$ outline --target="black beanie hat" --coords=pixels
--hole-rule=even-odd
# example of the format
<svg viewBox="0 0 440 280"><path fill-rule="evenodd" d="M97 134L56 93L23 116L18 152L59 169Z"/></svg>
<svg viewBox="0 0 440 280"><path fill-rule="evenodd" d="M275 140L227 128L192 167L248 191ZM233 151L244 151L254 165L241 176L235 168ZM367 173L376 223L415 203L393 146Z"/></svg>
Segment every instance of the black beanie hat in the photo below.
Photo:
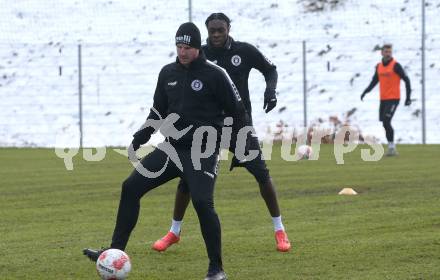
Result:
<svg viewBox="0 0 440 280"><path fill-rule="evenodd" d="M179 44L185 44L191 47L199 49L201 48L201 37L200 32L196 25L194 23L190 22L186 22L181 25L180 26L176 33L175 42L176 40L176 45Z"/></svg>

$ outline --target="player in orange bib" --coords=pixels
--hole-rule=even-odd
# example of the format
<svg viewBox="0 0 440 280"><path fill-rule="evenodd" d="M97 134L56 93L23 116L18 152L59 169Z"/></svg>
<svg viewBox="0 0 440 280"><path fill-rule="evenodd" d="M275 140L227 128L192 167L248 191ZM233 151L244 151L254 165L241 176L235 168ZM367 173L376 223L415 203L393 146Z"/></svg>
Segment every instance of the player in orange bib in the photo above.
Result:
<svg viewBox="0 0 440 280"><path fill-rule="evenodd" d="M380 96L379 119L382 122L385 129L388 146L387 156L394 156L398 154L394 142L394 131L391 125L391 121L400 100L400 79L404 80L405 84L406 92L405 106L409 106L411 103L411 88L410 81L403 68L392 56L392 44L384 44L381 51L382 57L382 61L376 65L375 73L368 87L364 91L361 96L361 101L379 82L380 86Z"/></svg>

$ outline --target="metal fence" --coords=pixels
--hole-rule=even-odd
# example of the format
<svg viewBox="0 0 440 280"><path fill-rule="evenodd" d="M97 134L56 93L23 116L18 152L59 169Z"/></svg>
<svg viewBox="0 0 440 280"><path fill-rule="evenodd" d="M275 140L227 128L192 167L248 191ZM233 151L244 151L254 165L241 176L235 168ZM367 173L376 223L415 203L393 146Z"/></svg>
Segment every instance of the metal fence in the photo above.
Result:
<svg viewBox="0 0 440 280"><path fill-rule="evenodd" d="M440 100L438 96L440 67L440 24L435 15L440 11L440 6L433 1L422 5L423 1L400 1L402 5L400 9L378 1L370 1L371 11L366 11L354 1L346 1L345 5L329 13L308 14L322 24L319 28L310 20L303 24L297 19L298 9L296 1L253 2L249 1L224 1L216 5L193 0L189 1L155 2L133 1L132 6L115 1L111 16L118 15L117 19L101 13L98 6L91 16L102 20L80 25L54 27L43 39L33 34L40 27L31 25L20 40L11 25L10 34L0 36L0 146L53 146L59 144L70 146L93 146L126 145L130 141L132 133L143 123L150 107L157 77L161 67L175 59L175 52L172 38L178 25L189 17L201 28L202 36L207 37L203 26L204 20L211 12L223 11L233 19L231 35L237 39L250 42L260 48L264 54L276 63L279 73L279 106L269 114L262 113L264 80L257 72L251 72L250 85L254 122L260 135L282 123L294 129L315 124L325 125L332 116L360 127L364 133L383 138L382 128L377 119L377 89L368 96L365 102L360 102L359 96L372 77L375 65L381 58L374 46L386 42L393 42L396 57L406 70L412 82L414 104L409 108L399 107L393 123L398 141L410 143L440 143L440 127L436 120L440 117ZM25 18L37 10L29 0L28 12L15 8L17 18ZM78 12L90 10L88 4L80 2L76 8ZM80 40L67 34L58 35L64 32L76 32L83 34ZM98 1L104 7L110 8L108 2ZM423 22L426 22L426 37L423 36ZM71 8L60 7L67 15ZM332 15L331 20L324 20L327 15ZM137 15L132 19L126 15ZM83 14L79 19L86 20Z"/></svg>

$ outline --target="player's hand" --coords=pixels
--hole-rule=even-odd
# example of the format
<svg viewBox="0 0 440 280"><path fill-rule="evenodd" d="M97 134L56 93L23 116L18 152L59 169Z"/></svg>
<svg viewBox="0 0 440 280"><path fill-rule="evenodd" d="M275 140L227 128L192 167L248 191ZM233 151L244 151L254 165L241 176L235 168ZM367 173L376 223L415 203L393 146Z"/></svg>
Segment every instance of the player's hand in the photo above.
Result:
<svg viewBox="0 0 440 280"><path fill-rule="evenodd" d="M230 166L229 171L231 171L235 168L233 167L240 167L244 166L243 163L242 163L237 159L235 155L234 155L231 162Z"/></svg>
<svg viewBox="0 0 440 280"><path fill-rule="evenodd" d="M235 145L233 149L230 150L233 151L233 157L230 165L230 169L228 170L232 171L234 168L235 167L241 167L245 166L246 160L242 161L239 160L236 156L236 145L234 144ZM246 140L244 149L244 153L245 155L249 155L249 152L251 148L251 137L252 137L251 133L248 133L246 137Z"/></svg>
<svg viewBox="0 0 440 280"><path fill-rule="evenodd" d="M132 141L133 150L136 151L140 148L141 144L135 137Z"/></svg>
<svg viewBox="0 0 440 280"><path fill-rule="evenodd" d="M411 99L406 99L404 104L406 105L404 106L408 106L411 105L412 102Z"/></svg>
<svg viewBox="0 0 440 280"><path fill-rule="evenodd" d="M363 93L362 93L360 98L361 100L362 102L364 98L367 93L365 92Z"/></svg>
<svg viewBox="0 0 440 280"><path fill-rule="evenodd" d="M148 127L146 127L136 132L133 136L132 144L134 152L135 151L137 151L140 147L141 145L145 144L149 141L151 137L154 132L154 128Z"/></svg>
<svg viewBox="0 0 440 280"><path fill-rule="evenodd" d="M143 144L136 138L135 137L132 141L131 145L128 148L128 159L131 161L135 161L137 159L139 162L140 158L137 157L136 152L140 147ZM130 148L132 147L133 149Z"/></svg>
<svg viewBox="0 0 440 280"><path fill-rule="evenodd" d="M234 155L231 161L231 162L230 166L229 171L231 171L235 168L233 167L237 167L239 163L239 162L235 155Z"/></svg>
<svg viewBox="0 0 440 280"><path fill-rule="evenodd" d="M273 89L266 89L264 95L264 103L263 110L264 108L266 113L270 112L273 108L275 108L277 104L276 91Z"/></svg>

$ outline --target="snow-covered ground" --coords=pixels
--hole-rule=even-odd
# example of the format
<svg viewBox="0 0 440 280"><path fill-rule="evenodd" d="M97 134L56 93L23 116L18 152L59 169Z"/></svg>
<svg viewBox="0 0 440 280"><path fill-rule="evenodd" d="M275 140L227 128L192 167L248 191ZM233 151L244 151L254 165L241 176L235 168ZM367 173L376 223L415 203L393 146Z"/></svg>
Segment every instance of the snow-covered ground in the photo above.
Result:
<svg viewBox="0 0 440 280"><path fill-rule="evenodd" d="M107 146L126 145L130 142L132 133L143 123L150 107L158 73L161 67L175 59L174 35L179 24L188 20L187 1L121 1L1 0L0 26L0 146L74 146L79 144L78 73L78 43L82 46L84 146ZM422 143L421 98L421 1L406 0L372 1L347 0L338 8L320 13L306 13L297 0L271 1L209 1L193 0L193 21L201 28L203 38L207 36L203 21L212 12L224 11L232 20L231 35L236 39L254 44L277 65L279 73L279 102L277 108L269 114L263 113L264 78L254 70L250 78L254 122L259 136L264 138L269 128L273 132L280 121L288 125L289 129L299 129L303 124L303 78L302 41L305 40L307 49L308 125L319 123L324 127L332 126L328 117L335 116L344 122L349 111L354 112L347 121L361 129L362 133L385 141L383 129L378 120L378 88L369 94L364 102L360 102L359 96L370 81L376 64L380 59L380 53L374 50L375 46L389 41L395 45L395 57L405 68L412 82L413 98L418 99L409 107L399 106L393 122L397 141L403 143ZM440 1L427 0L426 15L426 137L428 143L440 143L440 99L438 95L440 70Z"/></svg>

